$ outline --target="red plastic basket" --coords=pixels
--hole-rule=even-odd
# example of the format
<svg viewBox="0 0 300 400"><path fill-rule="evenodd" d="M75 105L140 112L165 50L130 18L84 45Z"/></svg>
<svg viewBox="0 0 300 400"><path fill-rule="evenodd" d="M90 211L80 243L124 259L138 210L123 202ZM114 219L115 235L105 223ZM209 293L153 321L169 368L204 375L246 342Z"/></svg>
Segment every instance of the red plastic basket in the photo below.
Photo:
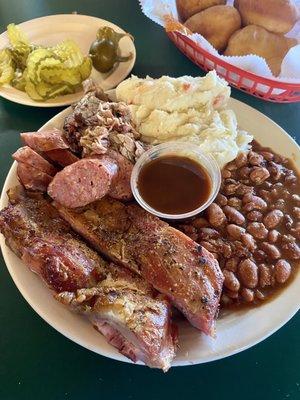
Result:
<svg viewBox="0 0 300 400"><path fill-rule="evenodd" d="M197 65L204 70L207 71L215 69L220 77L221 75L228 83L234 87L252 95L271 102L285 103L300 102L300 84L287 83L283 83L270 79L262 77L232 65L220 59L216 56L211 54L186 36L179 32L167 32L167 34L177 47L191 60Z"/></svg>

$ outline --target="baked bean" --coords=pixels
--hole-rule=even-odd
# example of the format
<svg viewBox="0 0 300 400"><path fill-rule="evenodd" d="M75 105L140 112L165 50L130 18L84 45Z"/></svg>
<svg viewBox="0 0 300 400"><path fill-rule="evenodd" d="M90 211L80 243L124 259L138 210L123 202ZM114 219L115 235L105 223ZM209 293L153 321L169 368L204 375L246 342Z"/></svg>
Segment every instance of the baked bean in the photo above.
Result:
<svg viewBox="0 0 300 400"><path fill-rule="evenodd" d="M246 166L244 167L242 167L239 171L239 176L242 178L248 178L250 174L251 170L252 169Z"/></svg>
<svg viewBox="0 0 300 400"><path fill-rule="evenodd" d="M254 257L257 262L261 263L265 262L265 261L267 257L266 253L263 250L259 249L254 252Z"/></svg>
<svg viewBox="0 0 300 400"><path fill-rule="evenodd" d="M265 160L270 161L272 161L274 157L275 156L271 153L266 151L260 151L259 153L263 156Z"/></svg>
<svg viewBox="0 0 300 400"><path fill-rule="evenodd" d="M253 210L254 211L252 211L248 213L247 212L247 216L248 220L255 222L257 222L262 221L263 215L261 212Z"/></svg>
<svg viewBox="0 0 300 400"><path fill-rule="evenodd" d="M295 228L294 226L291 230L291 234L297 239L300 240L300 222L297 222L295 226Z"/></svg>
<svg viewBox="0 0 300 400"><path fill-rule="evenodd" d="M297 178L294 174L292 170L291 173L288 173L284 180L286 184L290 185L293 184L297 182Z"/></svg>
<svg viewBox="0 0 300 400"><path fill-rule="evenodd" d="M204 218L200 217L198 217L192 221L192 225L198 229L200 228L209 226L209 222Z"/></svg>
<svg viewBox="0 0 300 400"><path fill-rule="evenodd" d="M236 256L240 258L249 257L251 256L251 253L247 247L242 242L238 241L234 241L233 246L233 251L235 255Z"/></svg>
<svg viewBox="0 0 300 400"><path fill-rule="evenodd" d="M238 268L238 275L243 285L247 287L248 288L254 288L257 286L258 282L258 268L256 264L251 260L250 259L246 259L242 261L241 261Z"/></svg>
<svg viewBox="0 0 300 400"><path fill-rule="evenodd" d="M240 185L239 183L232 183L225 185L225 186L223 190L223 192L227 195L231 195L235 194Z"/></svg>
<svg viewBox="0 0 300 400"><path fill-rule="evenodd" d="M237 210L234 208L229 206L225 206L223 209L224 212L229 221L234 223L238 225L243 225L245 222L245 218L242 213Z"/></svg>
<svg viewBox="0 0 300 400"><path fill-rule="evenodd" d="M273 199L278 198L282 197L280 198L284 198L287 196L283 195L283 191L282 187L281 189L275 187L274 186L270 192L271 198Z"/></svg>
<svg viewBox="0 0 300 400"><path fill-rule="evenodd" d="M299 206L300 206L300 196L298 194L294 194L290 197L292 197L293 202Z"/></svg>
<svg viewBox="0 0 300 400"><path fill-rule="evenodd" d="M262 167L254 167L251 173L250 174L250 179L257 185L259 185L263 183L270 175L269 171L266 168Z"/></svg>
<svg viewBox="0 0 300 400"><path fill-rule="evenodd" d="M278 283L283 283L287 281L290 276L291 272L291 265L285 260L281 259L280 261L279 259L275 265L275 278Z"/></svg>
<svg viewBox="0 0 300 400"><path fill-rule="evenodd" d="M257 298L257 299L262 301L263 300L265 299L265 295L259 290L256 289L254 292L255 298Z"/></svg>
<svg viewBox="0 0 300 400"><path fill-rule="evenodd" d="M276 189L283 189L284 187L283 183L282 182L279 182L275 183L272 187Z"/></svg>
<svg viewBox="0 0 300 400"><path fill-rule="evenodd" d="M267 254L269 258L274 259L279 259L281 256L281 254L278 248L273 244L267 243L268 242L263 242L261 245L262 250Z"/></svg>
<svg viewBox="0 0 300 400"><path fill-rule="evenodd" d="M286 253L286 257L291 260L298 260L300 257L300 249L297 243L291 241L291 242L284 243L282 246L282 248Z"/></svg>
<svg viewBox="0 0 300 400"><path fill-rule="evenodd" d="M267 204L264 200L257 196L252 196L252 198L250 202L246 202L246 204L244 204L243 209L245 212L249 212L253 210L264 210L267 208Z"/></svg>
<svg viewBox="0 0 300 400"><path fill-rule="evenodd" d="M226 220L225 214L224 213L220 207L220 206L215 203L212 203L208 208L207 210L208 220L210 224L214 227L218 227L222 225Z"/></svg>
<svg viewBox="0 0 300 400"><path fill-rule="evenodd" d="M272 284L272 271L270 267L264 264L260 264L258 267L259 277L259 285L262 289L263 288L267 286L271 286Z"/></svg>
<svg viewBox="0 0 300 400"><path fill-rule="evenodd" d="M286 203L284 199L279 199L277 200L273 203L271 203L270 208L273 209L280 209L278 210L284 211L286 207Z"/></svg>
<svg viewBox="0 0 300 400"><path fill-rule="evenodd" d="M237 225L233 224L229 224L226 229L230 237L236 240L238 240L241 236L244 232L245 234L245 229Z"/></svg>
<svg viewBox="0 0 300 400"><path fill-rule="evenodd" d="M225 268L230 271L235 272L236 272L237 268L238 265L240 261L238 257L233 257L229 259L228 259L225 264Z"/></svg>
<svg viewBox="0 0 300 400"><path fill-rule="evenodd" d="M227 204L227 200L226 196L222 195L224 194L219 193L216 198L215 202L220 206L221 206L221 207L226 205Z"/></svg>
<svg viewBox="0 0 300 400"><path fill-rule="evenodd" d="M240 168L246 165L247 165L248 157L247 153L243 152L244 153L239 153L235 160L235 163L238 168Z"/></svg>
<svg viewBox="0 0 300 400"><path fill-rule="evenodd" d="M280 180L283 174L283 170L282 166L272 161L271 161L269 165L269 170L271 174L273 180L277 181Z"/></svg>
<svg viewBox="0 0 300 400"><path fill-rule="evenodd" d="M244 204L249 203L254 203L256 207L256 209L263 210L267 208L267 203L262 198L251 193L248 193L244 195L242 200Z"/></svg>
<svg viewBox="0 0 300 400"><path fill-rule="evenodd" d="M226 305L224 306L231 304L232 302L232 301L227 295L223 293L220 300L221 304Z"/></svg>
<svg viewBox="0 0 300 400"><path fill-rule="evenodd" d="M255 250L257 246L255 241L252 235L248 233L243 233L241 236L241 240L246 247L251 251L253 251Z"/></svg>
<svg viewBox="0 0 300 400"><path fill-rule="evenodd" d="M259 193L262 198L267 202L270 203L272 201L272 197L270 191L264 189L260 189L262 190L259 190Z"/></svg>
<svg viewBox="0 0 300 400"><path fill-rule="evenodd" d="M271 211L264 217L263 222L267 229L272 229L279 225L282 220L284 215L282 211L277 209Z"/></svg>
<svg viewBox="0 0 300 400"><path fill-rule="evenodd" d="M283 220L284 220L284 224L287 230L290 230L292 227L294 222L290 215L286 214L288 215L284 215Z"/></svg>
<svg viewBox="0 0 300 400"><path fill-rule="evenodd" d="M254 294L253 290L247 288L243 288L240 293L241 293L242 298L247 302L252 302L254 299Z"/></svg>
<svg viewBox="0 0 300 400"><path fill-rule="evenodd" d="M231 177L231 172L229 170L225 169L223 169L221 173L222 174L222 178L226 179Z"/></svg>
<svg viewBox="0 0 300 400"><path fill-rule="evenodd" d="M239 210L241 209L242 201L241 199L240 201L240 199L236 197L233 197L229 199L227 204L230 206L235 208Z"/></svg>
<svg viewBox="0 0 300 400"><path fill-rule="evenodd" d="M232 254L232 250L230 245L229 244L222 242L224 243L220 243L219 252L226 258L230 258Z"/></svg>
<svg viewBox="0 0 300 400"><path fill-rule="evenodd" d="M257 222L250 222L247 227L247 231L254 237L257 239L264 239L267 237L268 233L268 231L263 223Z"/></svg>
<svg viewBox="0 0 300 400"><path fill-rule="evenodd" d="M275 243L277 242L280 235L280 234L277 230L273 229L270 231L269 232L268 237L268 241L271 243Z"/></svg>
<svg viewBox="0 0 300 400"><path fill-rule="evenodd" d="M240 289L240 283L232 271L230 271L225 269L221 272L223 272L224 278L224 286L231 291L236 292Z"/></svg>
<svg viewBox="0 0 300 400"><path fill-rule="evenodd" d="M292 211L294 216L296 219L300 219L300 207L293 207Z"/></svg>
<svg viewBox="0 0 300 400"><path fill-rule="evenodd" d="M225 167L227 170L232 171L236 170L238 168L235 162L233 161L232 161L228 163Z"/></svg>
<svg viewBox="0 0 300 400"><path fill-rule="evenodd" d="M259 154L255 152L251 151L249 153L249 163L254 166L258 166L262 164L264 160L262 155Z"/></svg>
<svg viewBox="0 0 300 400"><path fill-rule="evenodd" d="M204 240L212 238L214 239L219 237L220 235L220 233L216 230L212 228L204 227L205 228L200 228L198 231L199 237L200 239L204 239Z"/></svg>
<svg viewBox="0 0 300 400"><path fill-rule="evenodd" d="M243 184L241 184L237 190L236 193L237 195L242 196L246 194L247 193L252 193L254 192L254 188L252 186L248 186Z"/></svg>

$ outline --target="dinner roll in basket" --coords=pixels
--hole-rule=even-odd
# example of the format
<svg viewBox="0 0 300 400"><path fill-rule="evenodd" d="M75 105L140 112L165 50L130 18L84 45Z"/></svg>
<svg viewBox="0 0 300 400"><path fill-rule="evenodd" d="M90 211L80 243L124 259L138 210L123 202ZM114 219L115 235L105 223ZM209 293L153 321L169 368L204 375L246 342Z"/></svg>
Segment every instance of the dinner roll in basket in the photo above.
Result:
<svg viewBox="0 0 300 400"><path fill-rule="evenodd" d="M241 14L243 25L256 25L264 28L271 32L284 34L290 31L299 17L297 6L293 0L235 0L234 5Z"/></svg>
<svg viewBox="0 0 300 400"><path fill-rule="evenodd" d="M213 6L226 4L227 0L176 0L176 3L179 16L182 22L185 22L188 18L197 13L203 10Z"/></svg>
<svg viewBox="0 0 300 400"><path fill-rule="evenodd" d="M218 5L207 9L192 16L185 22L185 26L193 32L199 33L209 41L217 50L222 51L226 48L229 39L233 34L236 31L241 27L241 18L239 12L233 7L225 5Z"/></svg>
<svg viewBox="0 0 300 400"><path fill-rule="evenodd" d="M297 44L297 39L287 38L282 35L272 33L259 26L249 25L233 34L229 41L228 46L224 54L227 56L241 56L253 54L264 58L275 76L279 75L281 71L281 66L283 59L289 50L291 48Z"/></svg>

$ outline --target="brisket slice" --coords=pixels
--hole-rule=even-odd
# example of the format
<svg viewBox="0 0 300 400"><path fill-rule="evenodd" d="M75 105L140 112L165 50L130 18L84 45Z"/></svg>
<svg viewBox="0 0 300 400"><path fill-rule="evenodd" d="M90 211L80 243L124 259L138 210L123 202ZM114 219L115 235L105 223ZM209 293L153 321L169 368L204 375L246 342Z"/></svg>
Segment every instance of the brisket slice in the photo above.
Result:
<svg viewBox="0 0 300 400"><path fill-rule="evenodd" d="M159 291L167 296L195 327L210 335L214 335L214 320L218 309L223 281L223 276L216 259L209 252L182 233L167 224L134 204L126 205L112 199L105 198L84 208L73 210L65 208L57 203L54 204L63 218L71 224L72 228L83 236L93 247L107 256L113 261L128 268L139 274Z"/></svg>

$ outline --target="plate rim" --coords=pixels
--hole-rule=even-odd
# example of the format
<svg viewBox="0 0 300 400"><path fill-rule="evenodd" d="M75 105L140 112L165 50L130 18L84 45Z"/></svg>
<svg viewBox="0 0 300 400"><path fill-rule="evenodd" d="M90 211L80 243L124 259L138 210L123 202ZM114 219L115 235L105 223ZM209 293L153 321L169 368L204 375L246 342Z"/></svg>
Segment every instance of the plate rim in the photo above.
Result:
<svg viewBox="0 0 300 400"><path fill-rule="evenodd" d="M69 95L60 96L51 100L54 102L47 102L35 101L31 99L28 95L23 99L19 101L12 99L9 93L3 92L0 86L0 97L1 97L14 103L22 105L29 107L43 108L47 108L64 107L69 106L76 102L80 100L83 95L83 90ZM82 18L80 17L87 18L97 20L112 25L116 28L125 33L127 32L124 29L113 22L97 17L89 15L78 13L60 13L56 14L52 14L26 20L15 25L19 26L36 21L46 20L50 18L61 17ZM132 41L132 50L133 57L129 60L130 62L126 70L115 83L113 87L109 88L108 90L112 89L115 87L127 77L133 69L136 62L136 49L134 41ZM0 34L0 39L6 35L7 29ZM64 99L68 96L74 96L72 100ZM6 84L2 87L10 87L14 89L11 85ZM57 99L61 99L61 101L53 101Z"/></svg>
<svg viewBox="0 0 300 400"><path fill-rule="evenodd" d="M115 360L133 364L133 362L117 352L111 353L103 349L95 348L79 338L74 336L59 326L59 322L49 322L47 313L40 309L39 305L32 302L29 296L26 295L20 287L14 274L12 265L8 260L8 256L11 251L5 243L4 236L0 234L0 245L5 263L9 273L20 293L37 314L53 328L67 338L77 344L95 353ZM265 329L265 333L258 335L253 335L253 339L248 343L233 350L229 349L221 354L215 354L209 357L193 360L184 360L180 361L175 359L172 364L172 367L195 365L215 361L232 356L259 344L281 328L300 310L300 303L295 302L293 305L289 307L289 312L280 318L280 322L271 329ZM238 100L231 98L230 102L236 103L240 106L260 114L260 116L267 120L278 128L284 136L286 136L300 151L300 147L296 141L286 131L270 118L254 108ZM9 182L15 172L16 162L14 161L9 170L3 185L0 200L0 210L5 204L6 194L6 190ZM70 106L54 116L43 125L39 130L51 124L55 123L55 120L72 110ZM135 364L144 365L140 361ZM45 285L45 290L49 290Z"/></svg>

